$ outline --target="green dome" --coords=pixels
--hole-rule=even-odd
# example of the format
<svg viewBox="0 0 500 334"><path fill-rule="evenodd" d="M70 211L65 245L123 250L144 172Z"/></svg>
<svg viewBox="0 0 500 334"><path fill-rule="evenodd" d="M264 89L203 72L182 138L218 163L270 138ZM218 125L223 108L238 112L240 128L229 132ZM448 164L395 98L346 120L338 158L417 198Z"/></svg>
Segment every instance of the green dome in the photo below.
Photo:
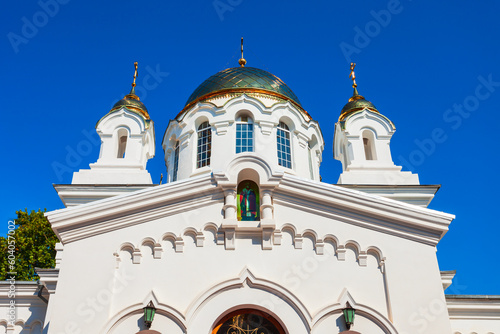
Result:
<svg viewBox="0 0 500 334"><path fill-rule="evenodd" d="M375 106L369 101L359 94L356 88L355 87L353 96L349 99L348 103L342 108L341 113L339 120L341 121L345 119L345 117L353 112L365 109L365 108L374 112L375 112L379 113Z"/></svg>
<svg viewBox="0 0 500 334"><path fill-rule="evenodd" d="M107 115L103 116L97 123L96 127L102 120L110 114L115 112L123 108L125 108L130 111L135 113L143 117L146 123L146 128L149 128L150 123L152 123L147 109L144 104L140 100L140 99L135 93L135 88L133 87L129 94L128 94L122 99L115 103L111 110L109 111Z"/></svg>
<svg viewBox="0 0 500 334"><path fill-rule="evenodd" d="M113 111L118 109L122 107L131 107L135 108L148 112L146 107L145 106L141 101L125 97L117 102L113 107L112 109Z"/></svg>
<svg viewBox="0 0 500 334"><path fill-rule="evenodd" d="M198 101L215 93L221 93L233 91L262 91L262 93L270 92L273 95L279 95L280 97L290 101L302 108L299 99L287 85L280 79L274 75L266 71L251 67L236 67L226 69L215 74L207 79L194 91L186 102L186 106Z"/></svg>
<svg viewBox="0 0 500 334"><path fill-rule="evenodd" d="M128 94L122 99L115 103L113 107L109 113L111 113L120 109L123 107L140 114L145 117L146 120L149 120L150 118L148 111L144 104L140 101L139 97L135 93L135 89L134 86L129 94Z"/></svg>
<svg viewBox="0 0 500 334"><path fill-rule="evenodd" d="M358 110L366 108L373 111L377 111L376 107L371 102L364 99L359 99L348 102L344 107L343 106L341 113L345 113L343 112Z"/></svg>

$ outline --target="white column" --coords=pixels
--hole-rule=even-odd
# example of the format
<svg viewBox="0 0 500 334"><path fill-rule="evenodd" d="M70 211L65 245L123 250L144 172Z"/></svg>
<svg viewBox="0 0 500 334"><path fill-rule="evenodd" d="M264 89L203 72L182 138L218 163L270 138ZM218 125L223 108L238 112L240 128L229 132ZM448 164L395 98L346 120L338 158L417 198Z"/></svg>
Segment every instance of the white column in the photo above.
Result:
<svg viewBox="0 0 500 334"><path fill-rule="evenodd" d="M261 201L262 199L261 208L261 220L264 220L273 219L273 207L272 202L271 191L267 190L268 191L262 191Z"/></svg>
<svg viewBox="0 0 500 334"><path fill-rule="evenodd" d="M224 218L227 219L232 219L236 220L237 216L236 196L236 192L233 188L229 190L225 190L224 193L225 197L224 214Z"/></svg>
<svg viewBox="0 0 500 334"><path fill-rule="evenodd" d="M272 199L270 190L261 190L261 217L262 239L262 249L267 250L272 249L272 238L275 228L275 223L273 219L273 210Z"/></svg>

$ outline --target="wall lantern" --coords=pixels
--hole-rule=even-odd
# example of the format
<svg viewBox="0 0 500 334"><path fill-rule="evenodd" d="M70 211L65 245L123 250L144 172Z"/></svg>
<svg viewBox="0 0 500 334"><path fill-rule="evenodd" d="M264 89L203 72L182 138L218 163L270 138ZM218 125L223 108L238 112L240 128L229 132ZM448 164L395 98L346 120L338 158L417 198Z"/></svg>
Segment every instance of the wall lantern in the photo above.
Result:
<svg viewBox="0 0 500 334"><path fill-rule="evenodd" d="M355 313L355 309L351 307L349 303L347 303L346 306L343 310L344 319L346 324L348 331L353 324L354 322Z"/></svg>
<svg viewBox="0 0 500 334"><path fill-rule="evenodd" d="M152 301L151 300L147 306L143 308L144 312L144 316L145 326L148 328L150 328L152 324L155 315L156 309Z"/></svg>

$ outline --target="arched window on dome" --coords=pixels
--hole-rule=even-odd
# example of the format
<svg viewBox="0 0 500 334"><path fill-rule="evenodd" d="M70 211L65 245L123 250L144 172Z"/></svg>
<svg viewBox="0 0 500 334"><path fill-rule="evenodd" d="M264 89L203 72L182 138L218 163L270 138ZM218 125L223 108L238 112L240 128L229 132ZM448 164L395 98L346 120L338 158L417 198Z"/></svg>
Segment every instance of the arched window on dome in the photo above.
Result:
<svg viewBox="0 0 500 334"><path fill-rule="evenodd" d="M117 135L118 140L117 147L118 145L117 152L117 158L121 159L125 157L127 143L128 137L128 133L126 129L122 128L118 130Z"/></svg>
<svg viewBox="0 0 500 334"><path fill-rule="evenodd" d="M253 152L254 150L253 125L253 121L250 117L246 116L242 116L237 119L236 128L236 153L249 152Z"/></svg>
<svg viewBox="0 0 500 334"><path fill-rule="evenodd" d="M230 313L222 318L213 328L211 334L243 333L252 333L281 334L286 334L280 323L270 315L262 311L251 309L242 309Z"/></svg>
<svg viewBox="0 0 500 334"><path fill-rule="evenodd" d="M313 165L312 162L313 157L312 156L312 146L311 142L308 142L308 154L309 170L311 179L314 179Z"/></svg>
<svg viewBox="0 0 500 334"><path fill-rule="evenodd" d="M291 168L291 153L290 136L290 132L288 126L283 122L279 122L277 130L277 147L278 163L279 165L287 168Z"/></svg>
<svg viewBox="0 0 500 334"><path fill-rule="evenodd" d="M260 206L259 189L256 183L252 181L248 180L244 180L239 183L237 190L237 217L238 221L256 221L260 220Z"/></svg>
<svg viewBox="0 0 500 334"><path fill-rule="evenodd" d="M172 181L177 181L178 168L179 160L179 141L177 141L175 142L174 153L174 161L172 173Z"/></svg>
<svg viewBox="0 0 500 334"><path fill-rule="evenodd" d="M210 165L211 151L211 127L209 122L203 122L198 128L197 133L198 137L197 148L197 168L198 168Z"/></svg>
<svg viewBox="0 0 500 334"><path fill-rule="evenodd" d="M373 132L368 130L364 130L362 134L363 140L363 144L365 155L365 159L368 160L376 160L377 158L374 144L375 144L374 140L374 136Z"/></svg>

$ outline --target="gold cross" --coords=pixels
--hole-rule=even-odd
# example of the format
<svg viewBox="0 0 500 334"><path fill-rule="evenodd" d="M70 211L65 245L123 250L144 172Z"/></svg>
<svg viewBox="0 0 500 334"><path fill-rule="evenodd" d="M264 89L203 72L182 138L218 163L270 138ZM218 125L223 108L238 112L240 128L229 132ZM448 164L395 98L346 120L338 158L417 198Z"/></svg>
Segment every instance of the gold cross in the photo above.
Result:
<svg viewBox="0 0 500 334"><path fill-rule="evenodd" d="M353 88L356 88L357 86L355 79L356 78L355 75L354 69L356 65L355 63L351 63L350 68L351 71L349 76L350 76L353 82Z"/></svg>
<svg viewBox="0 0 500 334"><path fill-rule="evenodd" d="M132 85L134 88L136 85L136 80L138 73L138 62L135 62L134 65L135 69L133 82Z"/></svg>
<svg viewBox="0 0 500 334"><path fill-rule="evenodd" d="M243 59L244 58L243 53L243 37L241 37L241 58Z"/></svg>
<svg viewBox="0 0 500 334"><path fill-rule="evenodd" d="M239 61L238 62L242 68L243 67L244 67L246 63L246 61L243 56L243 37L241 37L241 57Z"/></svg>

